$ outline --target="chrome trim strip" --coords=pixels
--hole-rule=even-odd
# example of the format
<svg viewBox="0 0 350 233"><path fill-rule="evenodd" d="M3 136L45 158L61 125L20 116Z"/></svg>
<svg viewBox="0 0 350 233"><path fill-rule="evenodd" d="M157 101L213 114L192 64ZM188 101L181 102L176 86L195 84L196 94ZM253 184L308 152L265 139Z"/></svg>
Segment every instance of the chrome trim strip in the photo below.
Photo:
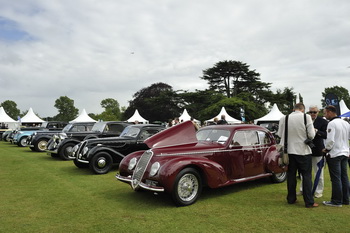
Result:
<svg viewBox="0 0 350 233"><path fill-rule="evenodd" d="M265 177L270 176L273 174L271 173L265 173L263 174L262 174L254 176L247 177L239 179L234 179L235 182L241 182L253 179Z"/></svg>
<svg viewBox="0 0 350 233"><path fill-rule="evenodd" d="M208 151L192 152L188 152L178 153L168 154L162 153L157 156L166 156L183 155L200 154L213 153L226 152L239 151L250 150L257 149L254 147L244 147L246 148L238 149L218 150ZM262 148L270 148L266 146L264 147L259 147Z"/></svg>

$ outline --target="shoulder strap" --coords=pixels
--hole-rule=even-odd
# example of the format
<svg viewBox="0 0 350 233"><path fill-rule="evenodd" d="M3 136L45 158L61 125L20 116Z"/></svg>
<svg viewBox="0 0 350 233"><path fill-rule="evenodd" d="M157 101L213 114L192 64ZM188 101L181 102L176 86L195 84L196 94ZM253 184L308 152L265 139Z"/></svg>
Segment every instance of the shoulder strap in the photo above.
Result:
<svg viewBox="0 0 350 233"><path fill-rule="evenodd" d="M288 119L289 115L287 115L285 119L285 133L284 137L285 135L284 140L284 152L287 153L288 137Z"/></svg>
<svg viewBox="0 0 350 233"><path fill-rule="evenodd" d="M308 136L307 123L306 119L306 115L304 112L304 123L306 132L306 136L307 140L309 137Z"/></svg>

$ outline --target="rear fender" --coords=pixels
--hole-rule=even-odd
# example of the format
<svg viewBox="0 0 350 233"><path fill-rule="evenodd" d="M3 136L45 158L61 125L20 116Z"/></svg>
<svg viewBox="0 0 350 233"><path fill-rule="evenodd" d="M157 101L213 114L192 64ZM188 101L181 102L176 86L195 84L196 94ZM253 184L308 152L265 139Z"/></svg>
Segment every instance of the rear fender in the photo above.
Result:
<svg viewBox="0 0 350 233"><path fill-rule="evenodd" d="M279 151L277 150L276 145L272 145L267 151L265 157L265 164L266 164L265 168L266 172L279 173L287 171L287 166L279 166L278 160L280 155Z"/></svg>

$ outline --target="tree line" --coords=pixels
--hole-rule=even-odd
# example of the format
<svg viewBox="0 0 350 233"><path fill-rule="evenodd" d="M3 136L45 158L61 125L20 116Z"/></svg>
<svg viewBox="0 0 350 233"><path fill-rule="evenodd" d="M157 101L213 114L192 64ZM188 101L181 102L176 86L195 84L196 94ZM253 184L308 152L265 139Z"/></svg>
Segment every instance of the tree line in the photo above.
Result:
<svg viewBox="0 0 350 233"><path fill-rule="evenodd" d="M204 90L196 90L191 92L186 90L174 90L170 85L161 82L153 84L138 91L133 95L133 99L129 101L129 106L121 108L117 100L112 98L103 99L100 104L104 111L98 114L92 113L88 114L94 119L99 120L128 120L137 109L143 117L151 122L164 122L179 116L182 112L186 108L190 115L199 120L203 121L211 118L219 112L223 106L224 106L229 115L237 119L241 119L241 108L245 113L245 121L252 121L267 114L272 106L275 102L282 113L287 114L291 112L293 106L296 102L297 96L292 87L285 87L283 90L279 89L274 93L271 89L271 84L261 81L259 72L250 69L249 65L240 61L225 60L215 63L213 67L203 70L203 74L200 79L206 80L208 84L208 88ZM74 105L74 101L66 96L61 96L55 102L54 106L58 111L58 115L46 118L50 120L65 121L70 121L78 116L78 110ZM324 97L329 93L334 93L345 102L347 106L350 106L350 97L347 89L339 86L326 88L322 94L322 107L325 107ZM18 116L23 116L25 112L20 113L16 103L10 100L6 100L0 104L6 111L9 116L16 120ZM303 101L303 96L299 93L299 102Z"/></svg>

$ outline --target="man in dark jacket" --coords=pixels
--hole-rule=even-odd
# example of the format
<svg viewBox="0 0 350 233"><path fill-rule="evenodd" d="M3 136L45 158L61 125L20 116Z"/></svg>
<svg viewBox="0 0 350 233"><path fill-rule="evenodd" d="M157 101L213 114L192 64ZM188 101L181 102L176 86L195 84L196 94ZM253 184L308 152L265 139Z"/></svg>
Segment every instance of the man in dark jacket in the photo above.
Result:
<svg viewBox="0 0 350 233"><path fill-rule="evenodd" d="M328 121L323 118L319 116L318 117L319 110L317 106L310 106L309 110L309 114L310 114L312 119L316 134L314 139L313 140L315 147L312 148L312 165L315 176L316 177L317 172L319 175L318 183L314 194L316 198L319 198L323 196L324 182L323 165L320 169L320 160L322 164L323 152L321 151L325 148L324 141L327 137L327 131L326 133L328 122ZM317 182L316 178L315 181ZM320 171L318 170L321 169Z"/></svg>

